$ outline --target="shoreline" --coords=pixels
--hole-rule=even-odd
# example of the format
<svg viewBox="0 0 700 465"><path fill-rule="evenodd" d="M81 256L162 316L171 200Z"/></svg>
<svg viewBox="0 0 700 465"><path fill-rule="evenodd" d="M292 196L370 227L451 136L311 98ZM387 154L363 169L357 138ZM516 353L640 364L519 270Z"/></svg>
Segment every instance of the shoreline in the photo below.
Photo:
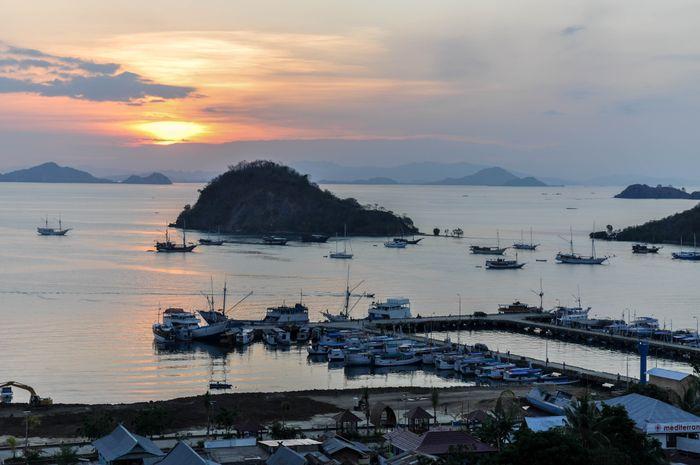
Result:
<svg viewBox="0 0 700 465"><path fill-rule="evenodd" d="M40 423L32 428L29 436L44 438L84 438L80 433L86 419L107 415L116 423L131 424L139 411L149 407L163 408L166 417L164 433L178 433L194 429L206 428L207 422L204 395L200 395L159 401L113 404L55 404L49 407L40 407L32 410L32 415L40 417ZM258 423L263 425L282 420L286 422L308 422L315 418L327 418L347 408L351 410L362 393L361 389L332 389L261 393L211 394L212 405L211 413L214 417L222 408L236 412L236 421ZM465 413L479 408L490 408L503 390L510 390L522 397L534 386L528 385L487 387L475 386L437 388L441 399L440 410ZM398 411L418 405L432 411L430 397L431 387L383 387L379 388L369 388L370 403L381 401ZM12 404L0 407L0 436L24 437L25 432L25 414L28 404ZM583 386L566 386L572 390L583 392L587 388Z"/></svg>

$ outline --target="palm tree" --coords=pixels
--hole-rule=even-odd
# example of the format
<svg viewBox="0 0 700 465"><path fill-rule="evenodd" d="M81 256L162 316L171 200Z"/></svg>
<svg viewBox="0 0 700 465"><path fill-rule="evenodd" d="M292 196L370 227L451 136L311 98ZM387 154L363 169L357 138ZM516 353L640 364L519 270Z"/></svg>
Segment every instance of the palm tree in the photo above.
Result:
<svg viewBox="0 0 700 465"><path fill-rule="evenodd" d="M6 440L6 442L7 446L11 449L12 453L12 459L16 458L16 450L18 442L16 438L12 436L9 436Z"/></svg>
<svg viewBox="0 0 700 465"><path fill-rule="evenodd" d="M437 424L437 408L439 405L439 392L437 388L433 387L431 391L431 404L433 409L434 423Z"/></svg>
<svg viewBox="0 0 700 465"><path fill-rule="evenodd" d="M608 443L608 439L600 433L600 429L603 425L605 421L596 405L587 394L578 400L578 403L567 409L566 414L566 418L567 428L580 439L582 446L587 449Z"/></svg>
<svg viewBox="0 0 700 465"><path fill-rule="evenodd" d="M513 431L515 424L521 416L520 408L515 395L512 391L506 390L501 393L492 412L492 416L485 421L477 433L480 439L496 446L499 452L505 443L510 442L510 437Z"/></svg>
<svg viewBox="0 0 700 465"><path fill-rule="evenodd" d="M57 463L61 465L73 465L79 462L78 458L77 449L74 448L68 445L61 445L58 452L53 456Z"/></svg>

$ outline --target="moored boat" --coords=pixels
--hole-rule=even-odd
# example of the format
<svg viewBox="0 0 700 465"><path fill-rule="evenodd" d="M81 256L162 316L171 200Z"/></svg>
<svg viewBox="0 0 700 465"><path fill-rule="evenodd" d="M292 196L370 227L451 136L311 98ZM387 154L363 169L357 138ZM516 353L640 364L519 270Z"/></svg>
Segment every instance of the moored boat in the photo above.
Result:
<svg viewBox="0 0 700 465"><path fill-rule="evenodd" d="M498 270L509 269L520 269L524 267L526 263L517 262L517 256L515 260L500 258L490 260L486 260L485 265L485 269L494 269Z"/></svg>
<svg viewBox="0 0 700 465"><path fill-rule="evenodd" d="M262 237L263 243L267 245L286 245L288 241L288 239L284 237L274 236L267 235Z"/></svg>
<svg viewBox="0 0 700 465"><path fill-rule="evenodd" d="M407 243L404 241L398 241L394 239L394 240L384 242L384 246L387 248L393 248L402 249L406 248Z"/></svg>
<svg viewBox="0 0 700 465"><path fill-rule="evenodd" d="M169 232L166 228L165 235L165 241L155 243L155 247L157 252L162 253L185 253L192 252L196 247L196 245L192 243L188 243L186 240L186 232L184 228L183 230L182 243L176 243L170 240Z"/></svg>
<svg viewBox="0 0 700 465"><path fill-rule="evenodd" d="M653 246L645 244L634 244L632 247L632 252L636 254L656 254L663 248L660 246Z"/></svg>
<svg viewBox="0 0 700 465"><path fill-rule="evenodd" d="M48 215L45 220L45 226L37 228L37 233L42 236L64 236L72 229L68 228L63 228L62 223L61 217L59 215L58 224L58 228L54 228L49 226L48 219Z"/></svg>
<svg viewBox="0 0 700 465"><path fill-rule="evenodd" d="M406 298L389 298L384 302L373 302L368 311L368 320L386 320L411 318L410 301Z"/></svg>
<svg viewBox="0 0 700 465"><path fill-rule="evenodd" d="M421 358L414 353L408 353L401 352L393 354L383 354L374 357L374 365L378 367L405 366L417 364L421 362Z"/></svg>

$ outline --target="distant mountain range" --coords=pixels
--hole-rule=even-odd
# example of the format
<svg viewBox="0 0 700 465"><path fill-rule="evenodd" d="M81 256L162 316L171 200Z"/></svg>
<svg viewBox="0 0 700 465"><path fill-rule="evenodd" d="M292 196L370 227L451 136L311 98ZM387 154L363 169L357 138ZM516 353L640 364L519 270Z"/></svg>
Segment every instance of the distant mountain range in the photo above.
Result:
<svg viewBox="0 0 700 465"><path fill-rule="evenodd" d="M48 162L33 167L14 171L4 174L0 174L0 182L50 183L76 183L105 184L116 183L116 181L109 179L96 177L88 172L69 167L64 167L52 162ZM171 180L164 175L159 173L153 173L144 177L136 175L131 176L121 182L124 184L172 184Z"/></svg>
<svg viewBox="0 0 700 465"><path fill-rule="evenodd" d="M385 177L374 177L366 179L344 180L321 180L320 183L325 184L351 184L374 185L411 184L432 185L452 185L518 187L529 187L546 186L547 184L531 176L523 177L519 177L500 167L491 167L482 169L468 175L457 178L453 177L430 181L425 181L401 182L393 178Z"/></svg>
<svg viewBox="0 0 700 465"><path fill-rule="evenodd" d="M492 186L529 187L546 186L545 183L531 176L525 177L518 177L504 169L499 167L492 167L483 169L471 175L458 178L448 178L429 184L446 185Z"/></svg>

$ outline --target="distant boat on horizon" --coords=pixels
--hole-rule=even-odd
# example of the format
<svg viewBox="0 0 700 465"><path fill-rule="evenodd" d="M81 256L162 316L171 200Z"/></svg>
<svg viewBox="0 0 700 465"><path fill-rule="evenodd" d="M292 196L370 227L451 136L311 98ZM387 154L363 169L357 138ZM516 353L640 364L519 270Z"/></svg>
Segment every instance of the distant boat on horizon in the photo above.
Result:
<svg viewBox="0 0 700 465"><path fill-rule="evenodd" d="M62 228L62 221L59 215L58 224L58 228L49 227L48 216L45 219L45 223L44 227L38 227L37 230L38 234L42 236L65 236L72 228Z"/></svg>
<svg viewBox="0 0 700 465"><path fill-rule="evenodd" d="M514 243L512 247L518 250L528 250L535 251L539 245L534 243L533 238L533 232L531 227L530 229L530 243L525 243L523 239L523 232L521 229L521 238L520 242Z"/></svg>

